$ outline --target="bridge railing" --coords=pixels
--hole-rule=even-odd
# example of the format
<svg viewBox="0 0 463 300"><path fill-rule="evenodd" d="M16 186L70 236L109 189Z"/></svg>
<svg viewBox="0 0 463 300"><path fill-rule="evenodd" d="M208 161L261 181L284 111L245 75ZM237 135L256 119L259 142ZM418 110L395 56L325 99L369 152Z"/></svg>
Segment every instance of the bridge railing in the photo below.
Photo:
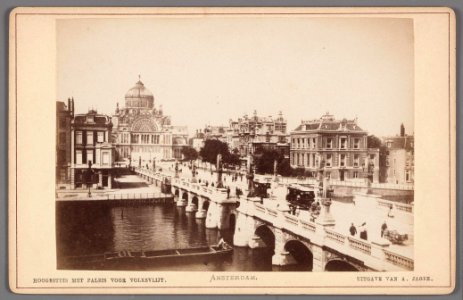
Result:
<svg viewBox="0 0 463 300"><path fill-rule="evenodd" d="M125 193L123 194L119 194L105 195L106 200L133 200L152 199L157 199L168 198L171 196L163 193Z"/></svg>
<svg viewBox="0 0 463 300"><path fill-rule="evenodd" d="M391 262L391 263L407 269L412 270L414 269L414 260L396 253L394 253L388 250L384 250L385 256L387 261Z"/></svg>
<svg viewBox="0 0 463 300"><path fill-rule="evenodd" d="M349 242L349 247L353 249L364 253L368 255L371 255L372 248L371 243L358 239L349 236L347 238Z"/></svg>
<svg viewBox="0 0 463 300"><path fill-rule="evenodd" d="M413 205L397 202L387 200L383 199L378 199L377 202L379 207L384 207L388 208L392 206L393 207L397 210L409 213L413 213Z"/></svg>
<svg viewBox="0 0 463 300"><path fill-rule="evenodd" d="M380 189L403 190L410 190L410 191L414 189L414 184L412 183L399 184L391 183L371 183L370 187ZM360 188L367 188L368 184L363 181L351 181L347 180L345 181L330 179L330 185L335 186L355 187ZM313 178L301 178L287 177L278 178L280 183L291 184L313 184L317 183L317 180Z"/></svg>
<svg viewBox="0 0 463 300"><path fill-rule="evenodd" d="M327 229L325 229L326 234L326 238L340 244L344 245L346 242L346 236L337 232L333 230Z"/></svg>

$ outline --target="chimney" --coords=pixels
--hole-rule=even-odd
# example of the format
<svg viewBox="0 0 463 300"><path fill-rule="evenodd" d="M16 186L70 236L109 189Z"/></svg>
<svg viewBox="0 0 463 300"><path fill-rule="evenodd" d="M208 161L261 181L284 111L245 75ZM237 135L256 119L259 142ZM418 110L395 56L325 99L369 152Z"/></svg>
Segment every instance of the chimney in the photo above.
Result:
<svg viewBox="0 0 463 300"><path fill-rule="evenodd" d="M70 107L71 111L70 110L71 117L74 117L74 100L72 96L70 104L71 108Z"/></svg>
<svg viewBox="0 0 463 300"><path fill-rule="evenodd" d="M400 136L403 137L405 136L405 128L403 124L403 122L400 127Z"/></svg>

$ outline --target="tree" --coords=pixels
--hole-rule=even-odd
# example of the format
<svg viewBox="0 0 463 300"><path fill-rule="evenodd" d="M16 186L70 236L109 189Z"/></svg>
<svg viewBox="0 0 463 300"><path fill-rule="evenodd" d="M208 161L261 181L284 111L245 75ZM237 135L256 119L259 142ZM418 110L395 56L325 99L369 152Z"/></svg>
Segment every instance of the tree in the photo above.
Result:
<svg viewBox="0 0 463 300"><path fill-rule="evenodd" d="M193 147L189 146L182 148L181 152L184 158L184 160L189 160L187 161L196 160L198 157L198 153Z"/></svg>
<svg viewBox="0 0 463 300"><path fill-rule="evenodd" d="M375 148L379 149L382 145L382 144L381 140L377 137L373 135L369 135L368 137L367 135L367 148Z"/></svg>
<svg viewBox="0 0 463 300"><path fill-rule="evenodd" d="M217 155L220 154L222 155L222 162L229 164L239 164L239 155L230 153L229 149L227 144L218 140L206 140L203 147L200 150L199 155L201 156L202 160L208 162L212 164L216 164Z"/></svg>
<svg viewBox="0 0 463 300"><path fill-rule="evenodd" d="M387 157L389 153L387 148L382 142L379 138L373 135L369 135L367 138L367 147L371 149L372 148L379 149L379 170L380 182L383 182L385 177Z"/></svg>
<svg viewBox="0 0 463 300"><path fill-rule="evenodd" d="M284 157L284 155L279 151L261 148L254 156L254 161L256 168L257 173L264 174L274 174L274 161L277 160L277 174L284 176L290 176L293 172L293 171L290 165L289 159Z"/></svg>

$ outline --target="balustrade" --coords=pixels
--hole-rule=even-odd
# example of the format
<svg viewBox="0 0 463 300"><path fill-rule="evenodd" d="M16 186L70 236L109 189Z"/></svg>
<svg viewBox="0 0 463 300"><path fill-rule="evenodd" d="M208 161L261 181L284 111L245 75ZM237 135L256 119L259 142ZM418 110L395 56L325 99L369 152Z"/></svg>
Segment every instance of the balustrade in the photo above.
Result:
<svg viewBox="0 0 463 300"><path fill-rule="evenodd" d="M355 250L360 251L366 254L371 255L371 244L367 242L350 237L348 237L349 245L351 248Z"/></svg>
<svg viewBox="0 0 463 300"><path fill-rule="evenodd" d="M299 222L298 218L294 216L287 213L284 214L285 220L286 222L296 226L300 223Z"/></svg>
<svg viewBox="0 0 463 300"><path fill-rule="evenodd" d="M340 244L345 244L346 238L346 236L344 235L329 229L325 229L326 234L326 238L334 241Z"/></svg>
<svg viewBox="0 0 463 300"><path fill-rule="evenodd" d="M308 221L299 220L300 224L301 224L303 229L313 232L317 231L316 230L316 224L313 223Z"/></svg>
<svg viewBox="0 0 463 300"><path fill-rule="evenodd" d="M387 250L384 250L385 256L387 261L391 262L392 264L400 266L410 270L414 270L414 260L392 252Z"/></svg>

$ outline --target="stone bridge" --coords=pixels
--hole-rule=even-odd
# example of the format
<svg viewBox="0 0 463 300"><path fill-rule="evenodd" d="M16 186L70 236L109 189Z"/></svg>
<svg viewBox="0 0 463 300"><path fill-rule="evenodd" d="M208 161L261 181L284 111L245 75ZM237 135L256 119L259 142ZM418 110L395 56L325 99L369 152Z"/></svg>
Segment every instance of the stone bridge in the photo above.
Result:
<svg viewBox="0 0 463 300"><path fill-rule="evenodd" d="M306 264L309 270L316 271L399 271L413 270L414 262L412 258L406 257L389 249L390 243L386 239L370 240L364 240L338 232L334 228L334 223L327 223L312 221L290 214L287 208L276 205L279 201L252 197L233 198L227 199L226 189L216 188L197 183L144 169L135 169L136 173L146 180L160 186L162 191L172 193L177 206L186 206L185 211L196 212L196 218L206 218L206 227L224 229L235 228L233 242L235 246L252 248L265 247L273 248L274 252L272 259L272 265ZM382 201L379 205L390 205L389 201Z"/></svg>
<svg viewBox="0 0 463 300"><path fill-rule="evenodd" d="M227 198L227 189L213 187L198 183L194 183L182 178L173 178L172 176L159 173L155 173L149 170L143 169L135 169L136 173L146 180L152 183L156 186L160 186L162 191L173 193L176 205L180 207L186 207L184 211L191 212L195 212L195 218L206 218L206 228L211 228L226 229L235 227L236 219L236 207L238 202L236 198Z"/></svg>
<svg viewBox="0 0 463 300"><path fill-rule="evenodd" d="M414 264L413 259L395 253L389 249L390 244L388 240L368 241L364 240L338 232L330 225L309 221L290 214L285 209L262 204L260 198L245 198L240 200L234 238L234 245L253 248L268 246L274 248L274 254L272 258L272 265L285 265L301 263L307 264L309 270L315 271L402 271L413 270Z"/></svg>

